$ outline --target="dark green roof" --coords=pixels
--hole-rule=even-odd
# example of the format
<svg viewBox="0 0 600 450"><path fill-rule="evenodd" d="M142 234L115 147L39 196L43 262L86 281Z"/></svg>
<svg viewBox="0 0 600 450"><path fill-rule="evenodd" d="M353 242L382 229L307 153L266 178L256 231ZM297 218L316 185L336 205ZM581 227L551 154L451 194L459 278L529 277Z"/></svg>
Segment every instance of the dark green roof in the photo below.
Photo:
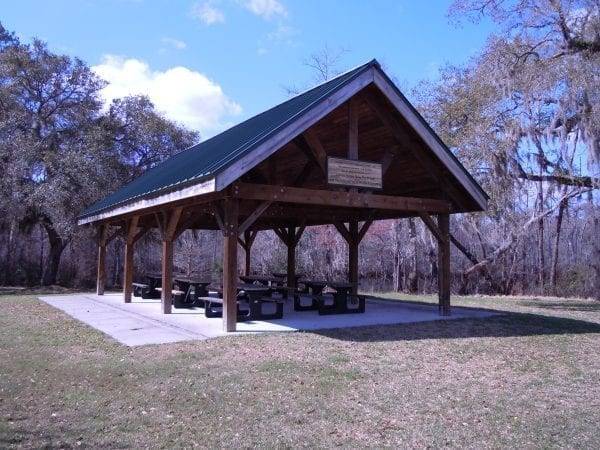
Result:
<svg viewBox="0 0 600 450"><path fill-rule="evenodd" d="M209 139L172 156L88 208L81 214L80 218L90 216L143 197L186 185L199 182L203 179L213 177L239 158L250 152L257 146L299 115L336 91L369 68L378 64L376 59L296 96Z"/></svg>

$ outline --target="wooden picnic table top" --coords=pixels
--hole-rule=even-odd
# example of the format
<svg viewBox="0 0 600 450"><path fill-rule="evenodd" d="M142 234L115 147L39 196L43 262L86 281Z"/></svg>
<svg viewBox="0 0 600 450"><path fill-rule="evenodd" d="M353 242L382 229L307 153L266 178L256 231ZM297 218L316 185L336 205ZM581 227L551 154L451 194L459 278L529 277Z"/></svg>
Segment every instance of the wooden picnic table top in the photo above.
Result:
<svg viewBox="0 0 600 450"><path fill-rule="evenodd" d="M162 279L162 274L160 273L148 273L144 275L146 276L144 277L155 279Z"/></svg>
<svg viewBox="0 0 600 450"><path fill-rule="evenodd" d="M242 291L263 292L267 292L271 290L271 288L267 286L261 285L257 285L246 283L239 283L236 287L238 291ZM223 288L222 284L217 286L211 286L211 290L215 291L222 294L223 292Z"/></svg>
<svg viewBox="0 0 600 450"><path fill-rule="evenodd" d="M260 275L240 275L239 277L242 281L246 281L255 282L253 281L264 283L281 283L282 280L280 278L264 276Z"/></svg>
<svg viewBox="0 0 600 450"><path fill-rule="evenodd" d="M337 282L333 281L335 282L329 282L328 285L329 286L335 289L349 289L357 285L355 284L357 283L343 282Z"/></svg>
<svg viewBox="0 0 600 450"><path fill-rule="evenodd" d="M303 280L303 283L308 285L311 286L313 285L318 286L324 286L328 285L328 281L324 280Z"/></svg>
<svg viewBox="0 0 600 450"><path fill-rule="evenodd" d="M285 272L274 272L271 274L275 277L280 278L287 278L287 273ZM294 274L295 279L304 278L304 274L298 273Z"/></svg>
<svg viewBox="0 0 600 450"><path fill-rule="evenodd" d="M173 281L178 281L194 285L196 284L201 285L208 285L212 283L212 280L188 278L184 276L180 277L178 276L173 278L175 280Z"/></svg>

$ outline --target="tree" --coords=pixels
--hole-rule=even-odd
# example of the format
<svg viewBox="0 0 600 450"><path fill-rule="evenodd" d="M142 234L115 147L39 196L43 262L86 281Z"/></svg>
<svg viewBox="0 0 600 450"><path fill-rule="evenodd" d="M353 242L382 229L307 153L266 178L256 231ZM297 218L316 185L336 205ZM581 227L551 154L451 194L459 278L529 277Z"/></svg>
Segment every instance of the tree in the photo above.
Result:
<svg viewBox="0 0 600 450"><path fill-rule="evenodd" d="M464 67L448 66L443 69L438 82L424 83L414 92L421 109L442 137L457 153L463 163L476 174L492 197L490 212L473 220L462 220L480 237L485 236L481 260L472 266L485 271L501 257L512 267L519 257L518 247L532 226L537 225L537 269L541 291L545 282L545 223L552 212L559 208L556 235L559 240L563 211L574 201L577 206L583 199L583 193L599 188L600 96L600 13L598 3L590 1L563 2L550 0L506 1L493 0L459 0L450 9L454 19L490 17L499 24L500 31L489 39L482 52ZM502 274L504 287L512 287L513 269ZM535 220L530 220L529 212L533 207Z"/></svg>
<svg viewBox="0 0 600 450"><path fill-rule="evenodd" d="M35 225L43 226L50 246L42 277L42 284L55 284L62 252L77 231L75 218L88 205L166 157L196 142L198 134L184 129L159 115L146 97L133 97L115 101L105 114L99 93L106 84L81 60L50 52L44 43L36 39L29 45L22 44L0 27L0 101L3 107L0 117L0 159L2 163L2 193L0 204L12 234L17 223L25 233ZM7 273L13 268L8 263Z"/></svg>

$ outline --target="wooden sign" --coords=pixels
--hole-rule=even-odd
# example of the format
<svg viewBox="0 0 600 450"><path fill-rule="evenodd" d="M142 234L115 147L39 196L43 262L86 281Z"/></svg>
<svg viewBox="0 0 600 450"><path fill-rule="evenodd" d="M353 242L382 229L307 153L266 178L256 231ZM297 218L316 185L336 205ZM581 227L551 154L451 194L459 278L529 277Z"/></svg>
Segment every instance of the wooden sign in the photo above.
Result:
<svg viewBox="0 0 600 450"><path fill-rule="evenodd" d="M382 165L377 163L341 158L328 157L327 162L327 175L328 183L332 185L337 185L375 189L382 189Z"/></svg>

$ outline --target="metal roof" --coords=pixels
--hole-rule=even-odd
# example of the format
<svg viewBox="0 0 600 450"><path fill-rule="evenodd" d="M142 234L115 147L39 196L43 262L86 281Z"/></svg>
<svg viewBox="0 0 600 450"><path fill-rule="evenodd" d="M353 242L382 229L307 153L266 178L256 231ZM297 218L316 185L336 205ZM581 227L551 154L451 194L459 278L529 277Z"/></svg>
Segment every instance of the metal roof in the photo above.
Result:
<svg viewBox="0 0 600 450"><path fill-rule="evenodd" d="M176 154L157 165L111 194L87 208L79 217L80 219L99 214L130 202L180 189L213 178L233 163L249 153L303 113L309 110L371 68L376 68L410 107L420 121L441 145L444 150L457 162L459 167L485 197L489 198L478 184L422 117L406 99L394 84L381 69L378 62L374 59L367 63L342 74L335 78L306 91L211 138Z"/></svg>
<svg viewBox="0 0 600 450"><path fill-rule="evenodd" d="M215 175L237 159L252 151L255 146L275 132L282 126L313 105L336 91L348 82L374 65L378 65L377 60L373 60L300 94L221 133L174 155L152 168L111 194L85 209L80 218L86 217L145 196L163 191L167 191L179 186L197 182Z"/></svg>

